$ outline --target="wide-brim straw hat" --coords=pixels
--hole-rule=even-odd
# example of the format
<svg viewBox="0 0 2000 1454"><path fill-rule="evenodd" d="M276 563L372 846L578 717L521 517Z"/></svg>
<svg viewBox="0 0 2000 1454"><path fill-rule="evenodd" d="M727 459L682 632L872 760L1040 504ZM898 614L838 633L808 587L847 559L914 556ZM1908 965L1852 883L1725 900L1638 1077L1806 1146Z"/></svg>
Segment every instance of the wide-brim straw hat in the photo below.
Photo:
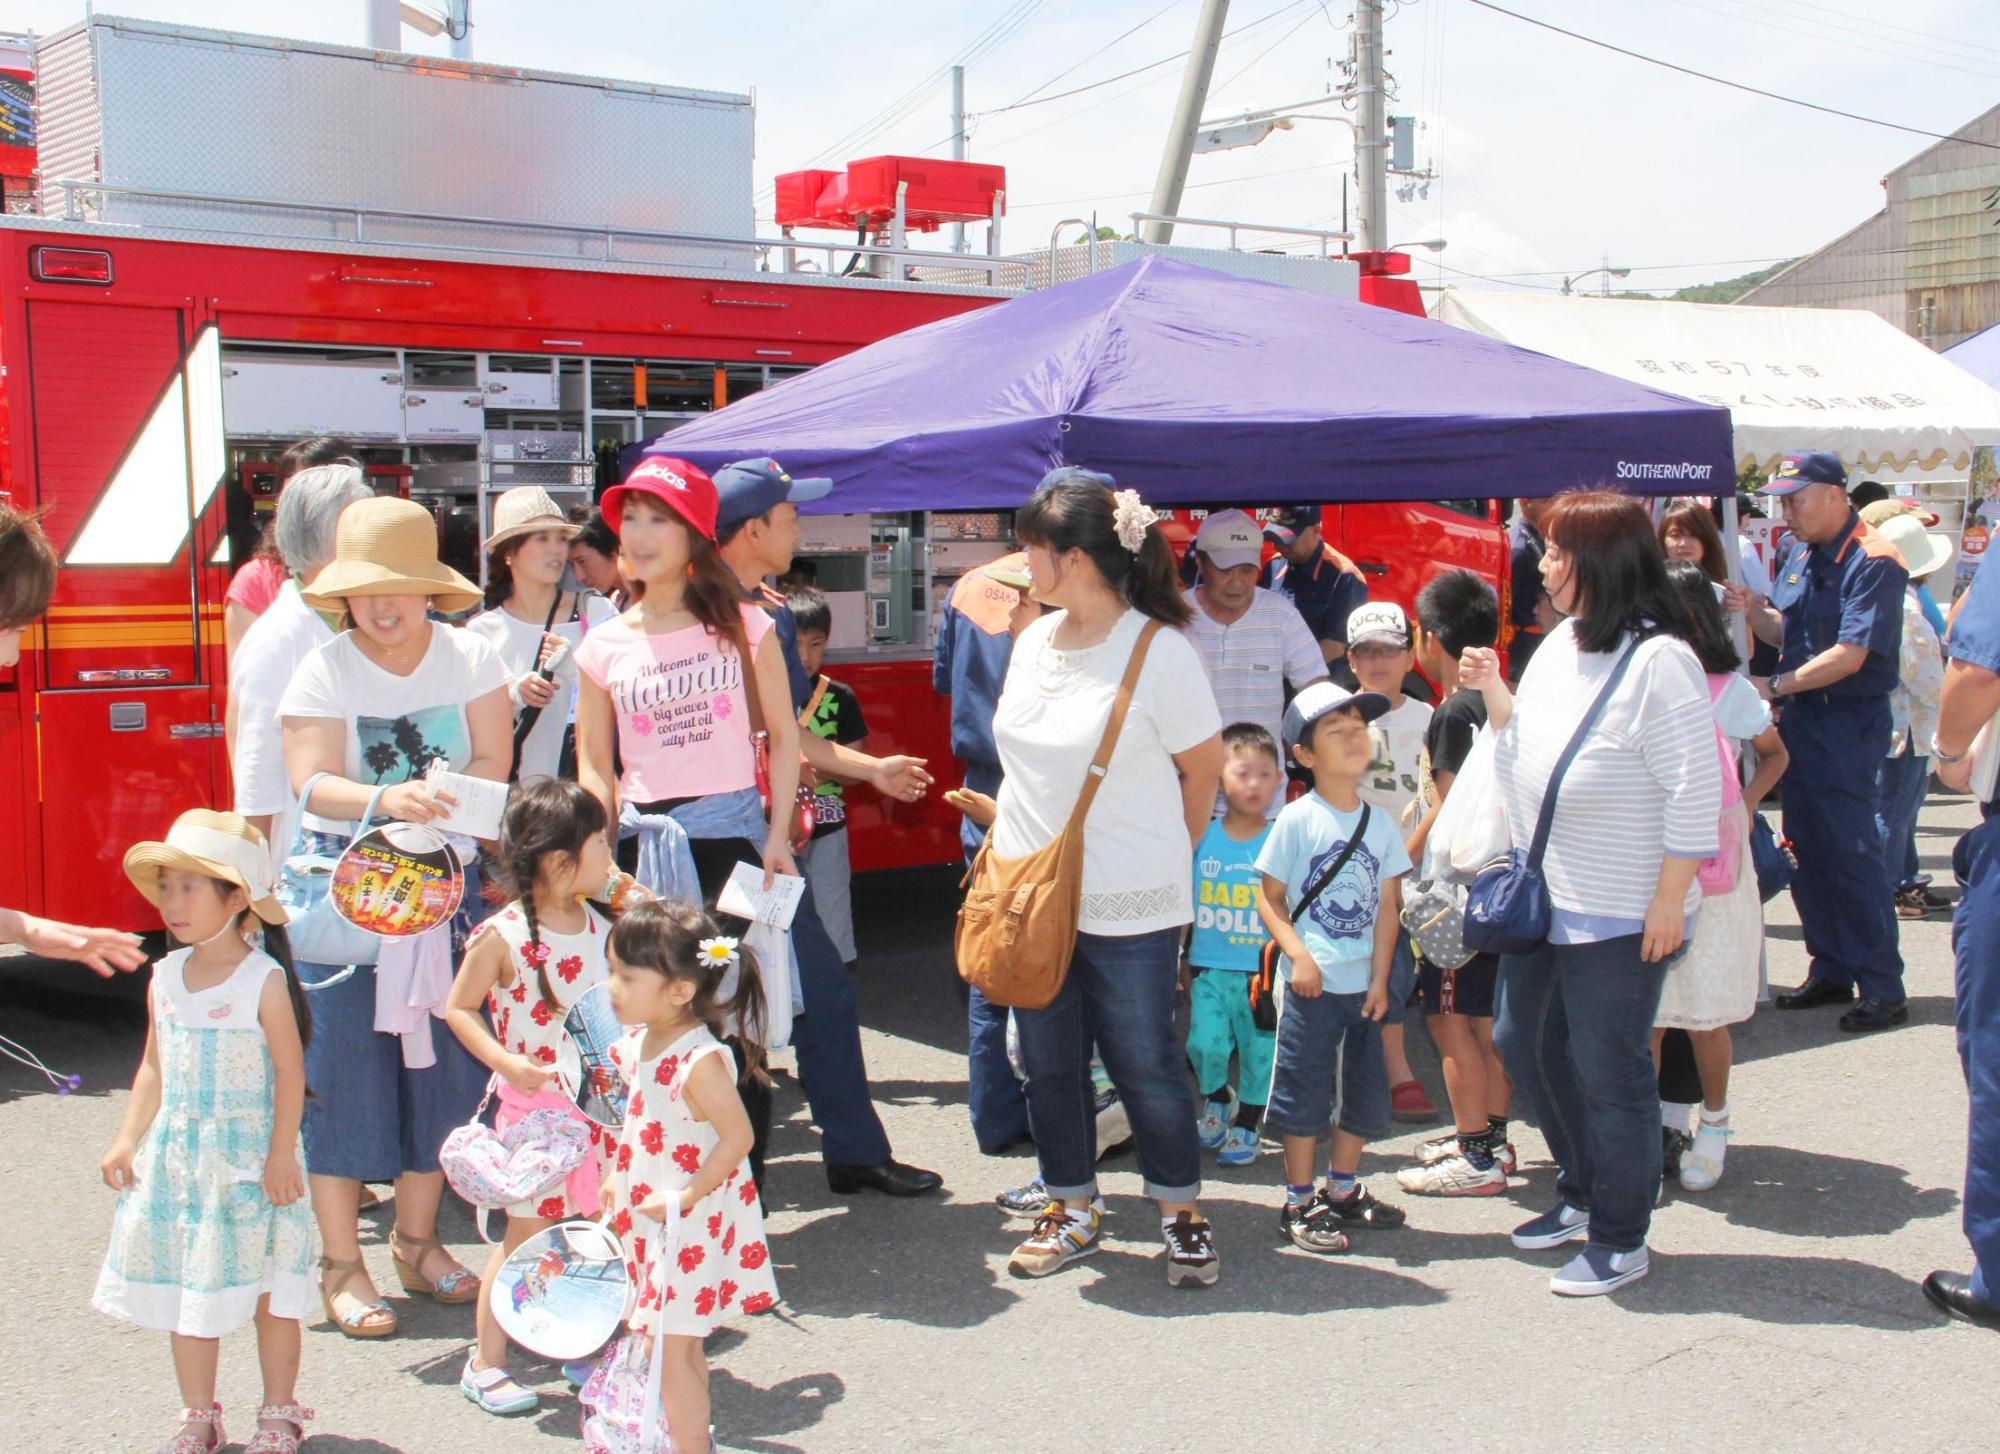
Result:
<svg viewBox="0 0 2000 1454"><path fill-rule="evenodd" d="M307 604L318 611L338 611L349 596L420 595L433 599L440 611L449 614L468 609L484 601L478 586L439 560L437 524L429 511L417 503L389 496L380 496L351 503L339 516L334 557L300 593Z"/></svg>
<svg viewBox="0 0 2000 1454"><path fill-rule="evenodd" d="M510 489L499 496L494 506L492 518L493 533L483 542L483 551L493 552L511 541L547 530L559 531L567 538L574 538L581 528L568 521L560 505L541 485L527 485Z"/></svg>
<svg viewBox="0 0 2000 1454"><path fill-rule="evenodd" d="M263 834L240 815L195 808L180 815L164 841L144 841L131 846L124 858L124 870L136 889L156 907L159 902L159 879L162 869L179 869L212 877L242 888L249 897L251 910L266 924L285 925L290 917L273 895L274 873L268 844Z"/></svg>
<svg viewBox="0 0 2000 1454"><path fill-rule="evenodd" d="M1913 513L1896 516L1870 528L1875 534L1894 546L1905 562L1911 580L1920 579L1943 570L1955 556L1955 546L1948 537L1925 530L1922 519Z"/></svg>

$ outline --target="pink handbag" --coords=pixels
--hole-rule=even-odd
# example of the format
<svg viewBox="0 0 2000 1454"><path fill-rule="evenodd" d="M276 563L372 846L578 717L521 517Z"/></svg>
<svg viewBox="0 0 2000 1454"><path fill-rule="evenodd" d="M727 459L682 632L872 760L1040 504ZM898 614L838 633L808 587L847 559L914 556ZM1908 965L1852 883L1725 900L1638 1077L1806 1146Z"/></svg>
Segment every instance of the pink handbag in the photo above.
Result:
<svg viewBox="0 0 2000 1454"><path fill-rule="evenodd" d="M1742 800L1738 763L1729 739L1717 725L1715 732L1722 779L1722 811L1718 826L1718 854L1703 860L1697 868L1697 882L1704 897L1722 897L1733 891L1741 871L1741 847L1733 828ZM1732 674L1710 674L1708 685L1712 706L1731 680Z"/></svg>
<svg viewBox="0 0 2000 1454"><path fill-rule="evenodd" d="M639 1333L628 1333L610 1347L579 1394L585 1454L669 1454L669 1444L660 1392L665 1341L656 1334L649 1340ZM663 1263L673 1256L679 1244L681 1227L678 1203L668 1198L668 1219L659 1225L651 1241L653 1264ZM651 1268L641 1268L634 1295L651 1281Z"/></svg>
<svg viewBox="0 0 2000 1454"><path fill-rule="evenodd" d="M452 1190L479 1211L478 1225L483 1241L494 1242L486 1230L486 1212L535 1199L564 1183L589 1153L589 1128L575 1114L553 1109L533 1109L505 1129L496 1132L481 1119L499 1081L496 1076L470 1122L452 1131L439 1151L440 1165Z"/></svg>

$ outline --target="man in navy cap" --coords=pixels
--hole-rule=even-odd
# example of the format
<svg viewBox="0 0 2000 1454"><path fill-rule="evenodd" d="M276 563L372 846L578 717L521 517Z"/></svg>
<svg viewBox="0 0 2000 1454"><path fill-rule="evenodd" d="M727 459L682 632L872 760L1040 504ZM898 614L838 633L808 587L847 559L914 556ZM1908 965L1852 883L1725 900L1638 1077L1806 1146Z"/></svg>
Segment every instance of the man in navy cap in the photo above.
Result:
<svg viewBox="0 0 2000 1454"><path fill-rule="evenodd" d="M802 1005L793 1028L800 1078L822 1139L830 1188L840 1194L870 1188L894 1195L918 1195L940 1187L939 1175L895 1161L872 1102L862 1051L854 992L840 955L824 928L808 885L795 913L791 935L801 977ZM830 479L791 479L773 459L759 458L727 465L713 474L718 497L716 541L746 600L771 613L785 660L795 711L805 707L811 682L798 653L796 623L783 597L764 581L789 569L799 533L797 502L823 498L831 489ZM815 772L871 785L888 797L910 802L921 798L931 782L921 760L909 757L875 758L811 733L802 733L801 750Z"/></svg>
<svg viewBox="0 0 2000 1454"><path fill-rule="evenodd" d="M1955 1012L1958 1047L1969 1093L1969 1131L1962 1225L1975 1256L1971 1275L1935 1270L1922 1282L1925 1295L1945 1312L2000 1330L2000 823L1991 794L1981 805L1982 821L1955 848L1952 860L1963 890L1954 918ZM1982 568L1975 576L1952 625L1932 761L1945 787L1963 792L1971 785L1971 741L2000 711L2000 572Z"/></svg>
<svg viewBox="0 0 2000 1454"><path fill-rule="evenodd" d="M1263 530L1279 551L1264 569L1258 584L1287 594L1313 634L1329 667L1346 656L1346 624L1353 611L1368 601L1368 586L1352 563L1324 543L1321 508L1315 505L1284 508Z"/></svg>
<svg viewBox="0 0 2000 1454"><path fill-rule="evenodd" d="M1875 767L1891 734L1889 696L1898 681L1902 601L1909 575L1895 548L1868 530L1848 501L1844 466L1831 452L1809 451L1783 457L1761 494L1775 499L1795 540L1779 563L1768 604L1737 587L1725 597L1729 608L1745 610L1755 634L1781 651L1766 693L1781 707L1780 730L1791 757L1783 798L1783 822L1800 867L1792 889L1810 958L1808 978L1797 989L1774 997L1778 1009L1808 1009L1861 997L1839 1020L1844 1031L1889 1029L1908 1020L1892 881L1884 863L1875 819Z"/></svg>

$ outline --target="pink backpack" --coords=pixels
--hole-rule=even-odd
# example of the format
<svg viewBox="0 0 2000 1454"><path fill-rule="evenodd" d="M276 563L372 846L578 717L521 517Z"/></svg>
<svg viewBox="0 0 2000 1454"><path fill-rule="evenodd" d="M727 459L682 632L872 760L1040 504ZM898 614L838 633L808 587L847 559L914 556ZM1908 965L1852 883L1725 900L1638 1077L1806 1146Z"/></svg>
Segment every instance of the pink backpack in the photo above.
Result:
<svg viewBox="0 0 2000 1454"><path fill-rule="evenodd" d="M1704 897L1720 897L1734 890L1741 867L1741 847L1733 830L1736 813L1742 802L1738 763L1731 741L1717 724L1715 734L1722 781L1722 811L1718 826L1719 849L1716 856L1703 860L1697 869L1697 882ZM1707 681L1712 707L1734 676L1726 674L1708 674Z"/></svg>
<svg viewBox="0 0 2000 1454"><path fill-rule="evenodd" d="M493 1242L486 1228L485 1211L539 1198L564 1183L589 1152L588 1127L577 1117L552 1109L534 1109L500 1133L485 1124L482 1118L493 1091L492 1084L471 1121L451 1132L439 1150L440 1165L452 1190L479 1211L478 1225L483 1240Z"/></svg>

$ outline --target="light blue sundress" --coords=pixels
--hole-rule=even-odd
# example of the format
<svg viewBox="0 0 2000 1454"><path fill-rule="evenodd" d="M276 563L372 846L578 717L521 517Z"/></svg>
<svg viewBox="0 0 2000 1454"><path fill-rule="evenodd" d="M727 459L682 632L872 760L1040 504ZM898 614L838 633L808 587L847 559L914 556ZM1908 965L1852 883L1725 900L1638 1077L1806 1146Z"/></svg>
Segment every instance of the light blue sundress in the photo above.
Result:
<svg viewBox="0 0 2000 1454"><path fill-rule="evenodd" d="M119 1195L110 1244L92 1303L99 1311L142 1327L200 1337L220 1337L252 1321L260 1298L268 1293L273 1316L303 1318L313 1293L313 1229L308 1198L274 1208L261 1183L273 1126L274 1072L257 1011L266 977L283 969L262 951L252 951L226 981L198 993L187 990L184 973L189 949L167 955L155 967L150 993L161 1077L161 1107L135 1157L135 1184Z"/></svg>

